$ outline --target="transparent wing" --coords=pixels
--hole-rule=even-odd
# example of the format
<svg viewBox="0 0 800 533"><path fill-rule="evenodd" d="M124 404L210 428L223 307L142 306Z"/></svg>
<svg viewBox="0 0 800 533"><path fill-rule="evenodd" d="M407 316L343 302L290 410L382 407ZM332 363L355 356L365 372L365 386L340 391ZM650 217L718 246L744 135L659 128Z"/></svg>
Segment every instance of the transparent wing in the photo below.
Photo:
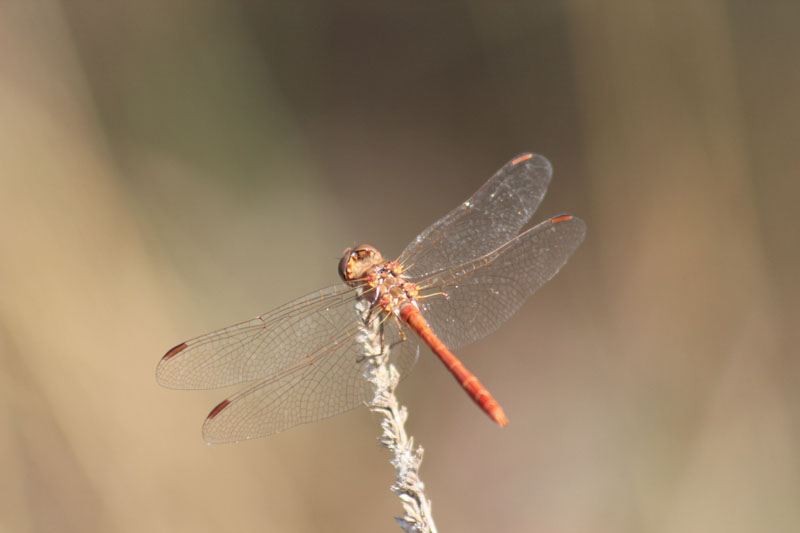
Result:
<svg viewBox="0 0 800 533"><path fill-rule="evenodd" d="M285 370L222 402L209 414L203 427L204 438L209 443L234 442L271 435L298 425L329 417L362 405L373 396L372 386L363 375L363 360L364 348L358 338L358 329L355 324L344 332L341 340L326 345L324 349L310 356L303 364ZM419 349L415 336L406 334L404 341L395 323L390 320L385 323L385 344L391 351L390 361L397 367L402 377L407 375L416 362Z"/></svg>
<svg viewBox="0 0 800 533"><path fill-rule="evenodd" d="M423 288L419 301L421 311L436 334L451 349L468 344L489 334L514 314L526 299L557 273L585 237L585 223L578 218L570 215L560 215L543 222L523 233L494 251L472 261L425 278L412 280Z"/></svg>
<svg viewBox="0 0 800 533"><path fill-rule="evenodd" d="M547 159L539 155L527 153L519 155L507 163L468 200L426 229L411 242L399 257L398 262L406 268L411 277L420 277L428 275L453 265L459 265L491 252L517 235L536 210L544 196L552 175L552 167Z"/></svg>
<svg viewBox="0 0 800 533"><path fill-rule="evenodd" d="M250 320L192 339L171 349L159 362L156 372L158 382L166 387L189 389L217 388L272 376L289 368L297 368L309 362L318 353L324 351L328 345L344 341L358 322L359 318L355 310L357 292L348 286L341 284L308 295Z"/></svg>

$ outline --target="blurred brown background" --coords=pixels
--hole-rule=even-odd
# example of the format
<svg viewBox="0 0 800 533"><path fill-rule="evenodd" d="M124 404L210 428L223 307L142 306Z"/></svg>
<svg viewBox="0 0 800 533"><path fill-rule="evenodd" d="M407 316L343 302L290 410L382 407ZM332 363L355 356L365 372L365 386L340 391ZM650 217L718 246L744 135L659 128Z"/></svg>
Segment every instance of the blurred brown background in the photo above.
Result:
<svg viewBox="0 0 800 533"><path fill-rule="evenodd" d="M675 532L792 532L800 530L800 364L798 360L798 126L800 122L800 5L796 2L455 2L265 3L250 1L8 1L0 9L0 531L349 531L395 531L400 505L387 489L394 478L375 418L364 409L263 440L208 448L199 437L203 417L229 391L177 392L158 387L154 367L166 349L184 339L247 318L337 280L335 266L344 247L368 241L394 257L420 230L463 200L515 153L532 149L551 158L556 175L536 220L568 210L587 220L588 238L563 271L496 334L459 352L504 405L512 424L502 432L473 406L428 351L398 392L411 411L410 430L427 451L422 471L440 531Z"/></svg>

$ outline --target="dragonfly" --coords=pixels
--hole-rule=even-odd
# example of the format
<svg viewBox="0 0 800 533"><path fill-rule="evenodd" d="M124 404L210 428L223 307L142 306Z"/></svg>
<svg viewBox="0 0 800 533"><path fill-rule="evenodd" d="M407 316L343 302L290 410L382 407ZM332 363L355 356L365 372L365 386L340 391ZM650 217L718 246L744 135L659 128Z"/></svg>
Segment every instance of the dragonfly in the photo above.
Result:
<svg viewBox="0 0 800 533"><path fill-rule="evenodd" d="M182 389L208 389L248 383L247 387L212 408L203 425L203 436L209 444L241 441L271 435L301 424L323 419L365 404L374 392L364 375L365 350L362 336L366 325L379 333L380 346L403 379L417 362L422 341L439 358L474 402L501 427L509 422L501 406L472 372L451 352L493 332L516 312L526 299L556 274L584 239L586 227L581 218L568 214L560 214L522 231L542 201L552 176L552 166L544 156L526 153L514 157L490 178L475 194L419 234L394 261L387 261L374 246L362 245L346 250L338 269L343 282L307 295L254 318L183 342L168 350L158 363L156 377L161 386Z"/></svg>

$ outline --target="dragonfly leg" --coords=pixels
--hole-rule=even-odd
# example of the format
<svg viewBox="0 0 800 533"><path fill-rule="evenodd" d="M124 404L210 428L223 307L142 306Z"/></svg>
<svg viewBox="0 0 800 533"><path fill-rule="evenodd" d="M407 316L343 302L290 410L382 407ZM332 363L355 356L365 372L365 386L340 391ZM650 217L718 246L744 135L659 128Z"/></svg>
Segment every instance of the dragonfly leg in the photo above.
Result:
<svg viewBox="0 0 800 533"><path fill-rule="evenodd" d="M448 293L443 291L438 291L440 292L428 293L430 294L419 295L416 300L424 300L431 297L440 296L444 297L445 301L450 299L450 297Z"/></svg>
<svg viewBox="0 0 800 533"><path fill-rule="evenodd" d="M388 319L391 315L387 315L380 319L379 316L380 306L372 306L365 321L365 325L368 327L372 327L372 320L379 320L377 327L379 331L381 348L379 353L373 354L362 354L357 357L356 362L359 364L369 358L385 355L386 351L385 330L385 325Z"/></svg>
<svg viewBox="0 0 800 533"><path fill-rule="evenodd" d="M390 345L390 349L402 342L407 341L406 337L403 326L402 327L402 322L396 314L392 314L392 316L400 334L401 340L391 346Z"/></svg>
<svg viewBox="0 0 800 533"><path fill-rule="evenodd" d="M359 364L368 358L385 355L397 346L407 341L407 337L405 333L405 329L401 320L393 313L391 314L386 314L384 318L380 320L379 329L381 348L380 353L372 355L366 354L361 355L356 359ZM397 328L400 338L400 339L390 344L387 343L386 336L386 328L390 318L392 318L394 324Z"/></svg>
<svg viewBox="0 0 800 533"><path fill-rule="evenodd" d="M382 347L382 355L387 353L387 351L389 352L397 346L406 341L407 339L401 320L394 314L390 314L391 318L393 318L395 324L398 329L400 339L393 343L387 346L385 339L385 325L388 319L383 321L381 325Z"/></svg>

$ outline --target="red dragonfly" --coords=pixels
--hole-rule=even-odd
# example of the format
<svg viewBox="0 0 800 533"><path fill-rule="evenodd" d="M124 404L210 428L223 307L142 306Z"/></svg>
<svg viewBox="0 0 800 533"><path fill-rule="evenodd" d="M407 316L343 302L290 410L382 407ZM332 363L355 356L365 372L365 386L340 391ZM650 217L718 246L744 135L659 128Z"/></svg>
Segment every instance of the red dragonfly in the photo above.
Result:
<svg viewBox="0 0 800 533"><path fill-rule="evenodd" d="M274 434L294 426L336 415L365 403L373 393L363 374L364 346L359 336L367 322L380 330L381 345L389 349L389 360L405 378L418 358L420 338L438 356L469 395L494 421L504 427L508 421L499 403L451 351L486 336L508 319L532 293L554 276L585 237L585 222L571 215L558 215L520 233L540 203L551 179L552 167L545 157L528 153L513 158L471 197L417 236L395 261L386 261L373 246L363 245L346 251L338 270L345 282L310 294L250 320L189 340L170 349L159 362L156 373L159 383L170 388L205 389L251 382L249 387L217 405L206 418L202 432L208 443L232 442ZM356 309L358 303L368 302L366 315Z"/></svg>

